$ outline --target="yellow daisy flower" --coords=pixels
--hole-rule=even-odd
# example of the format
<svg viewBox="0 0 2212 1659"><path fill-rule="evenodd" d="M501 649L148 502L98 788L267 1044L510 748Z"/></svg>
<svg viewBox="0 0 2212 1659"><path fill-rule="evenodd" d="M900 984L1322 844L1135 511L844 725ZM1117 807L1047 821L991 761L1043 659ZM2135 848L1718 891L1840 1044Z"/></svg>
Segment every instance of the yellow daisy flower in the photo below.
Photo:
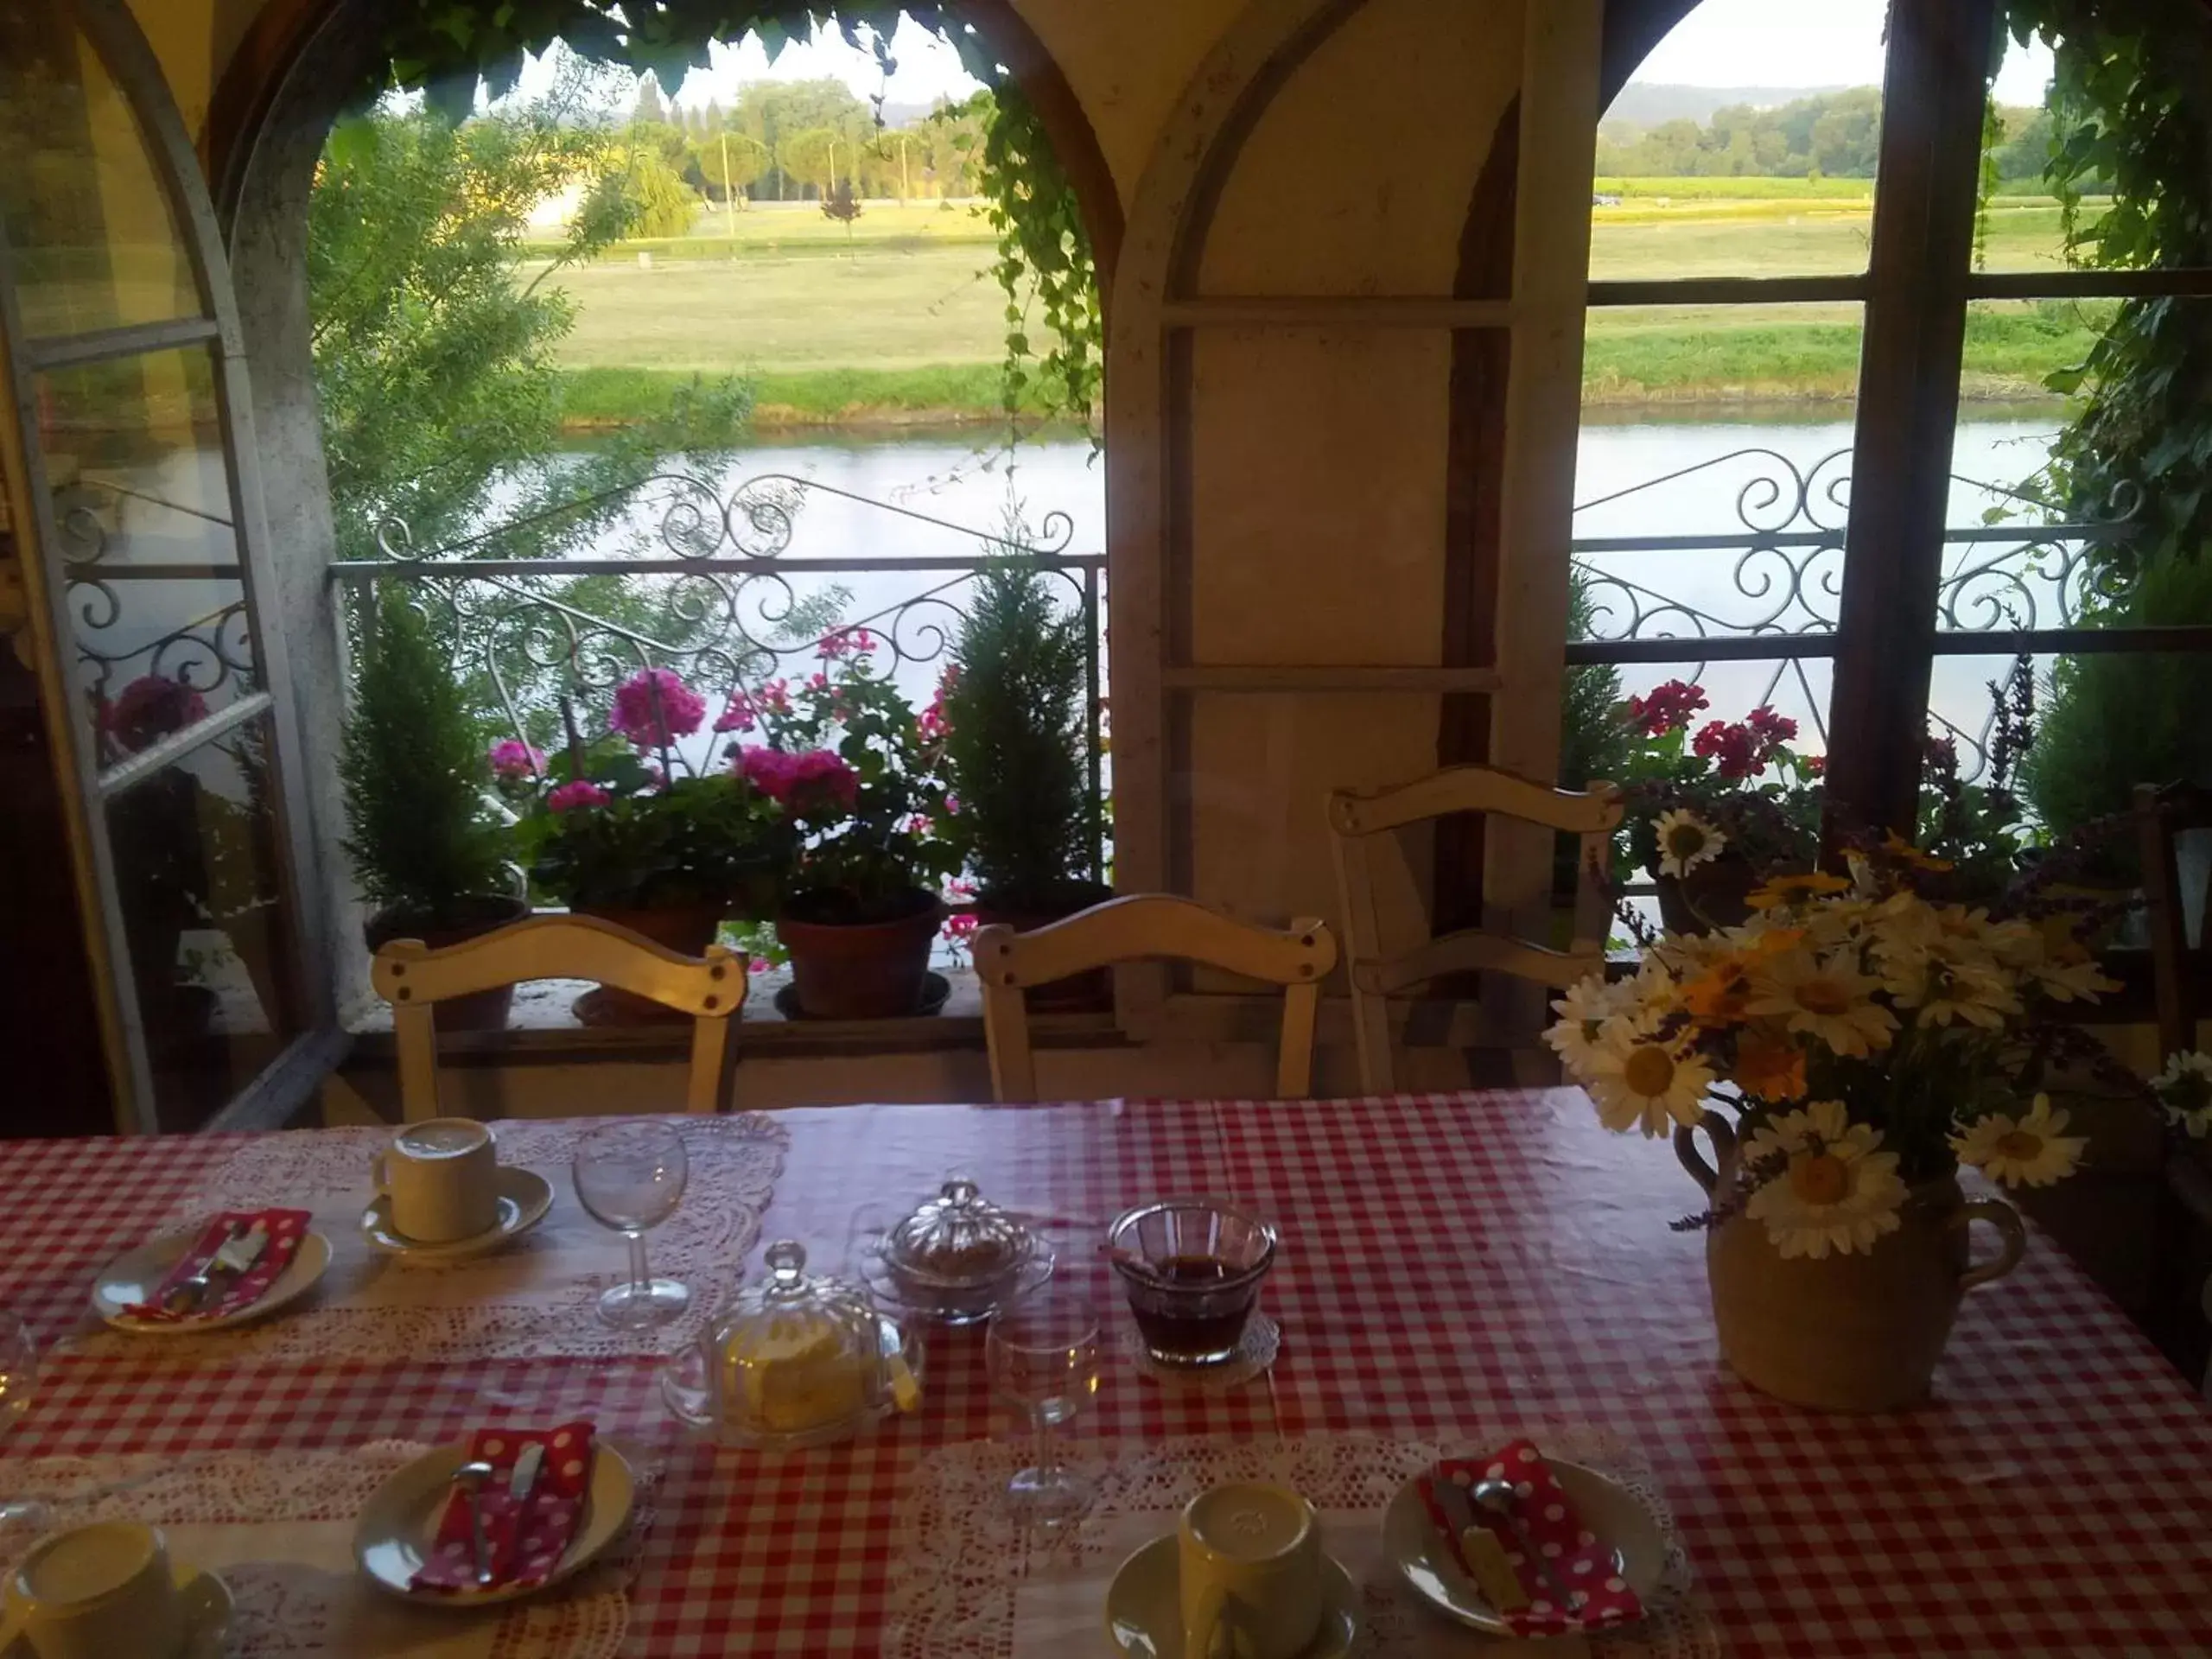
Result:
<svg viewBox="0 0 2212 1659"><path fill-rule="evenodd" d="M1882 1135L1870 1125L1851 1123L1841 1102L1819 1101L1772 1120L1751 1135L1745 1156L1753 1166L1783 1159L1783 1168L1754 1191L1745 1206L1746 1216L1763 1224L1783 1258L1871 1251L1880 1236L1897 1229L1907 1190L1897 1170L1897 1154L1878 1150Z"/></svg>
<svg viewBox="0 0 2212 1659"><path fill-rule="evenodd" d="M1847 953L1817 957L1807 950L1796 950L1766 960L1755 975L1753 996L1747 1011L1753 1015L1781 1017L1788 1032L1811 1035L1840 1055L1859 1057L1887 1047L1898 1024L1893 1013L1872 999L1880 982L1859 970Z"/></svg>
<svg viewBox="0 0 2212 1659"><path fill-rule="evenodd" d="M2064 1110L2053 1110L2047 1094L2036 1095L2030 1111L2016 1118L1998 1112L1985 1116L1950 1141L1961 1160L1980 1168L1989 1177L2007 1186L2049 1186L2075 1172L2087 1138L2063 1135L2069 1116Z"/></svg>
<svg viewBox="0 0 2212 1659"><path fill-rule="evenodd" d="M1703 1057L1678 1040L1659 1038L1646 1021L1617 1018L1606 1023L1595 1046L1590 1070L1581 1077L1605 1126L1619 1133L1639 1127L1647 1136L1658 1136L1675 1123L1695 1125L1716 1074Z"/></svg>

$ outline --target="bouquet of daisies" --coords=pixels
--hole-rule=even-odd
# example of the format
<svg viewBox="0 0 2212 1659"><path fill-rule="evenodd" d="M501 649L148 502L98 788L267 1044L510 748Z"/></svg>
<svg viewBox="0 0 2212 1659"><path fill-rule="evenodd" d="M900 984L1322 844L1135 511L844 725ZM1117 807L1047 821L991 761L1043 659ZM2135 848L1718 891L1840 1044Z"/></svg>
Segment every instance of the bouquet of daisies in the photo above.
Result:
<svg viewBox="0 0 2212 1659"><path fill-rule="evenodd" d="M1611 1128L1656 1135L1675 1126L1694 1127L1716 1105L1735 1116L1741 1191L1721 1202L1762 1223L1784 1257L1866 1251L1897 1226L1910 1190L1971 1164L2005 1185L2047 1185L2074 1172L2085 1141L2065 1134L2069 1116L2029 1087L2042 1062L2037 1010L2113 989L2084 949L2024 919L1993 920L1986 910L1930 901L1910 883L1919 855L1899 847L1888 858L1854 857L1854 880L1820 873L1775 878L1752 893L1749 923L1707 935L1665 934L1648 947L1635 976L1613 982L1597 974L1568 991L1546 1037Z"/></svg>

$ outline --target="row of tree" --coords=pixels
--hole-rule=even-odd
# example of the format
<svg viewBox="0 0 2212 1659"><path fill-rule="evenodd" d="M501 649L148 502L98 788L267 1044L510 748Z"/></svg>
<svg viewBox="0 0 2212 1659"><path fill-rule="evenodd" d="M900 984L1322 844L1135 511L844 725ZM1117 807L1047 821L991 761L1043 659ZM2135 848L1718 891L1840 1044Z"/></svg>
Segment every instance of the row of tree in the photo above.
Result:
<svg viewBox="0 0 2212 1659"><path fill-rule="evenodd" d="M694 188L714 200L828 198L842 193L903 200L970 195L976 190L975 162L990 114L986 99L943 108L898 126L880 124L875 109L836 79L747 83L727 111L717 101L683 108L670 104L651 75L642 78L632 121L654 137L663 154Z"/></svg>
<svg viewBox="0 0 2212 1659"><path fill-rule="evenodd" d="M1596 172L1601 176L1695 177L1873 178L1878 155L1881 94L1878 88L1866 87L1807 97L1764 109L1740 104L1717 110L1706 124L1680 118L1639 129L1610 122L1599 130ZM2001 108L1997 111L1992 156L2000 181L2040 180L2048 157L2053 132L2051 114L2041 108Z"/></svg>

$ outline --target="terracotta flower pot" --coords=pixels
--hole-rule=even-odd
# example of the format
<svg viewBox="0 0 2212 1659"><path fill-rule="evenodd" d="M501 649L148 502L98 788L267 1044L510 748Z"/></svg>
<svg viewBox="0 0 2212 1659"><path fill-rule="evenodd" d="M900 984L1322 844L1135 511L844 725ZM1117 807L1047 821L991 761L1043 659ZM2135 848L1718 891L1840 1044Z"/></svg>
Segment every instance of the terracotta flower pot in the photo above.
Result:
<svg viewBox="0 0 2212 1659"><path fill-rule="evenodd" d="M615 906L577 906L575 911L617 925L686 957L701 957L715 940L724 912L721 902L710 901L676 906L632 907ZM641 997L604 986L577 999L574 1010L580 1022L588 1026L624 1026L688 1023L691 1017Z"/></svg>
<svg viewBox="0 0 2212 1659"><path fill-rule="evenodd" d="M1046 925L1113 898L1113 889L1103 883L1071 880L1062 884L1049 905L1003 904L995 893L980 893L971 909L979 926L1004 925L1020 933ZM1110 1008L1113 1001L1112 969L1101 969L1029 987L1024 995L1033 1013L1081 1012Z"/></svg>
<svg viewBox="0 0 2212 1659"><path fill-rule="evenodd" d="M379 911L366 919L364 927L365 942L372 954L397 939L415 938L434 950L466 942L524 918L531 912L527 899L512 895L489 895L467 902L431 925L424 926L387 911ZM513 986L505 986L439 1002L433 1010L434 1025L441 1032L505 1030L511 1011Z"/></svg>
<svg viewBox="0 0 2212 1659"><path fill-rule="evenodd" d="M931 951L944 917L943 905L935 894L912 888L902 910L887 919L836 921L842 893L799 893L777 915L777 937L790 953L794 986L801 1009L810 1017L829 1019L896 1018L914 1014L919 1007Z"/></svg>
<svg viewBox="0 0 2212 1659"><path fill-rule="evenodd" d="M1705 934L1742 925L1751 915L1747 895L1760 883L1749 861L1726 851L1718 857L1693 869L1686 877L1655 875L1662 920L1668 931L1681 934Z"/></svg>
<svg viewBox="0 0 2212 1659"><path fill-rule="evenodd" d="M1927 1396L1964 1290L2008 1274L2019 1260L2025 1243L2022 1222L2011 1206L1997 1200L1965 1201L1955 1179L1947 1177L1913 1187L1903 1208L1900 1228L1878 1238L1871 1250L1813 1257L1783 1258L1762 1223L1744 1216L1739 1206L1707 1233L1709 1287L1722 1355L1738 1376L1759 1391L1795 1404L1836 1412L1878 1412L1900 1408ZM1688 1128L1675 1131L1677 1155L1711 1197L1736 1192L1736 1158L1732 1129L1711 1113L1703 1125L1715 1143L1719 1167L1706 1164ZM1969 1262L1967 1232L1976 1218L1996 1225L2004 1243L1998 1256L1977 1266Z"/></svg>

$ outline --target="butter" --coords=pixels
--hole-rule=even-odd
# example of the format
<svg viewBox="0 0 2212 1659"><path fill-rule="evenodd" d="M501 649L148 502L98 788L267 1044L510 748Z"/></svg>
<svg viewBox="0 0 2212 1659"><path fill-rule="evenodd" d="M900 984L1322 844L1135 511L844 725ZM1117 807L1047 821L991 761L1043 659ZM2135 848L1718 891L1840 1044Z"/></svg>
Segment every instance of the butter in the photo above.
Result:
<svg viewBox="0 0 2212 1659"><path fill-rule="evenodd" d="M799 1322L741 1327L725 1351L724 1399L737 1402L741 1414L756 1427L778 1433L800 1433L852 1419L867 1407L869 1358L847 1351L842 1328L827 1319Z"/></svg>

